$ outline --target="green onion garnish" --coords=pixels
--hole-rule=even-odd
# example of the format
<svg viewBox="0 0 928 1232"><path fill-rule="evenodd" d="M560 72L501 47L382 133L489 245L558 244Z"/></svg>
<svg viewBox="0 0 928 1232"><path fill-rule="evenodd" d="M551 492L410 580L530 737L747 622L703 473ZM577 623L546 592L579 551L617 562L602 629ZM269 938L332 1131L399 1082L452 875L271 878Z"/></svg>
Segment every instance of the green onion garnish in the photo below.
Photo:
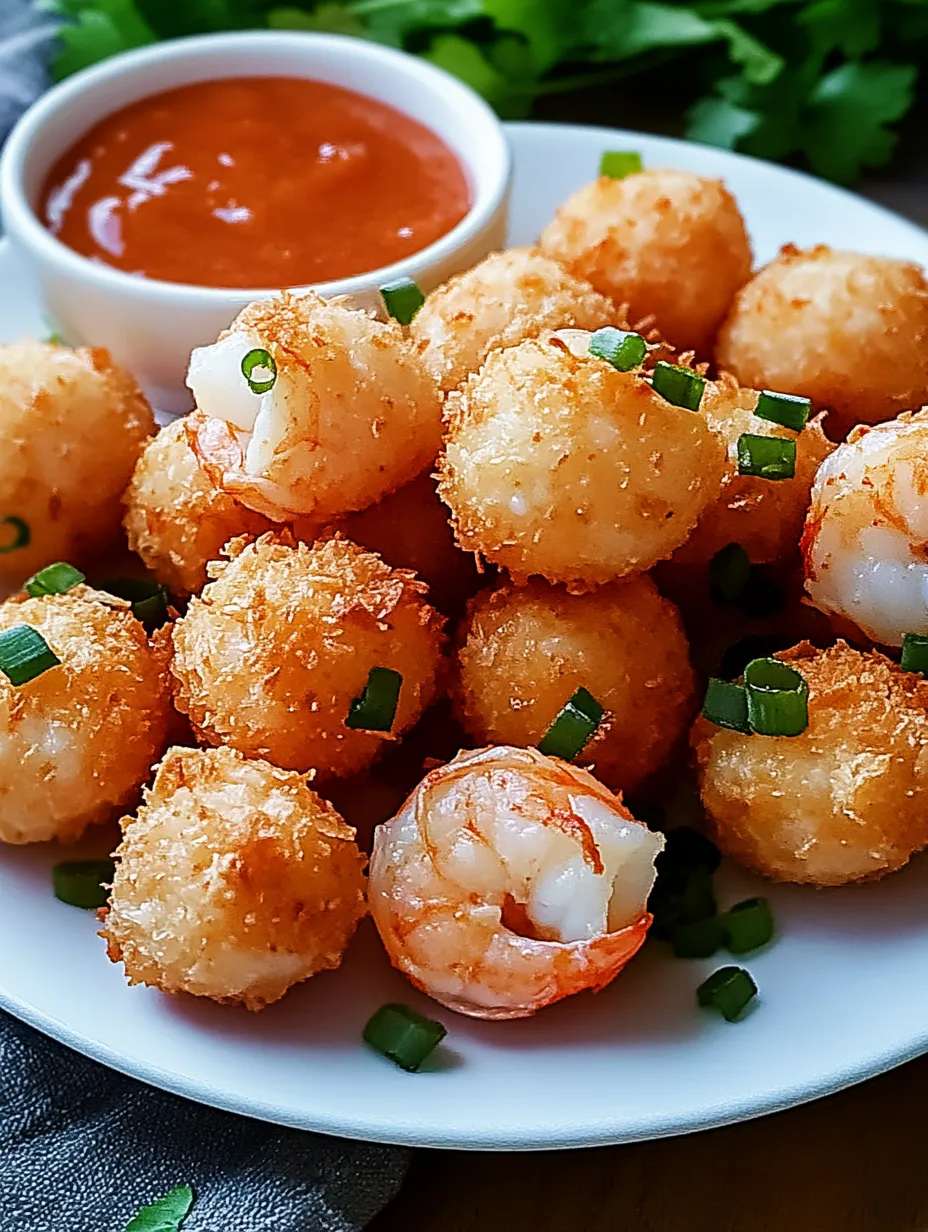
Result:
<svg viewBox="0 0 928 1232"><path fill-rule="evenodd" d="M537 747L543 755L557 757L565 761L571 761L578 756L602 722L604 709L592 694L581 686L560 711Z"/></svg>
<svg viewBox="0 0 928 1232"><path fill-rule="evenodd" d="M131 603L133 614L145 627L148 632L152 632L166 622L169 596L167 589L160 583L154 581L125 577L106 580L100 584L100 589Z"/></svg>
<svg viewBox="0 0 928 1232"><path fill-rule="evenodd" d="M652 387L660 396L673 405L692 411L698 411L706 384L705 378L688 368L662 361L656 363L652 376Z"/></svg>
<svg viewBox="0 0 928 1232"><path fill-rule="evenodd" d="M620 371L626 372L641 364L647 353L647 344L642 336L634 332L623 331L613 327L603 327L593 332L589 345L589 354L607 361Z"/></svg>
<svg viewBox="0 0 928 1232"><path fill-rule="evenodd" d="M128 1225L124 1232L179 1232L194 1203L194 1193L190 1185L180 1185L166 1195L141 1209Z"/></svg>
<svg viewBox="0 0 928 1232"><path fill-rule="evenodd" d="M739 543L731 542L714 554L709 567L710 595L713 601L719 604L733 603L742 593L750 580L752 566L747 553Z"/></svg>
<svg viewBox="0 0 928 1232"><path fill-rule="evenodd" d="M363 1038L369 1045L408 1072L416 1072L428 1056L447 1034L445 1027L439 1022L426 1018L408 1007L395 1003L382 1006L369 1020L363 1031Z"/></svg>
<svg viewBox="0 0 928 1232"><path fill-rule="evenodd" d="M747 692L743 686L717 678L710 678L707 688L701 712L703 717L718 726L746 734L750 733Z"/></svg>
<svg viewBox="0 0 928 1232"><path fill-rule="evenodd" d="M750 974L742 968L730 966L721 968L708 977L697 989L698 1004L702 1007L717 1009L728 1022L735 1021L750 1002L757 994L758 989Z"/></svg>
<svg viewBox="0 0 928 1232"><path fill-rule="evenodd" d="M380 291L387 313L402 325L409 325L425 301L425 297L417 284L411 278L401 278L380 287Z"/></svg>
<svg viewBox="0 0 928 1232"><path fill-rule="evenodd" d="M653 934L660 939L671 940L675 929L682 924L706 920L716 915L717 905L714 893L712 870L703 865L688 867L672 864L661 867L659 855L657 860L658 876L648 900L648 909L654 918L652 929Z"/></svg>
<svg viewBox="0 0 928 1232"><path fill-rule="evenodd" d="M0 520L0 526L10 525L16 533L13 541L0 547L0 553L7 553L28 546L31 540L31 532L28 524L21 518L14 516L9 516Z"/></svg>
<svg viewBox="0 0 928 1232"><path fill-rule="evenodd" d="M61 863L55 866L52 874L54 895L62 902L82 909L95 909L106 905L109 893L108 887L112 884L115 872L115 865L112 859L93 860Z"/></svg>
<svg viewBox="0 0 928 1232"><path fill-rule="evenodd" d="M796 456L797 448L795 440L745 433L738 438L737 445L738 470L740 474L758 477L772 481L777 481L793 478L795 474Z"/></svg>
<svg viewBox="0 0 928 1232"><path fill-rule="evenodd" d="M772 912L768 900L762 897L755 897L738 903L720 918L727 938L726 945L732 954L743 954L767 944L772 939L774 932L774 924Z"/></svg>
<svg viewBox="0 0 928 1232"><path fill-rule="evenodd" d="M20 624L0 632L0 669L15 687L29 682L61 662L40 633L31 626Z"/></svg>
<svg viewBox="0 0 928 1232"><path fill-rule="evenodd" d="M784 662L773 658L760 658L751 661L744 670L744 685L747 696L747 710L749 727L757 734L782 737L799 735L808 727L808 684L801 674Z"/></svg>
<svg viewBox="0 0 928 1232"><path fill-rule="evenodd" d="M25 590L32 598L56 594L63 594L85 581L85 575L67 562L58 562L44 568L27 580Z"/></svg>
<svg viewBox="0 0 928 1232"><path fill-rule="evenodd" d="M600 177L621 179L642 170L642 159L639 153L631 151L607 151L602 154L599 170Z"/></svg>
<svg viewBox="0 0 928 1232"><path fill-rule="evenodd" d="M274 358L265 348L254 348L246 353L241 364L241 371L251 391L258 395L266 393L273 388L277 378L277 367Z"/></svg>
<svg viewBox="0 0 928 1232"><path fill-rule="evenodd" d="M370 670L362 695L352 700L345 723L348 728L370 731L390 731L395 718L403 678L401 674L393 669L376 666Z"/></svg>
<svg viewBox="0 0 928 1232"><path fill-rule="evenodd" d="M758 417L799 432L806 426L811 413L811 400L805 397L770 391L762 391L759 396L753 413Z"/></svg>
<svg viewBox="0 0 928 1232"><path fill-rule="evenodd" d="M708 958L715 954L725 941L726 931L719 917L711 918L679 924L673 929L672 940L674 955L681 958Z"/></svg>
<svg viewBox="0 0 928 1232"><path fill-rule="evenodd" d="M914 633L906 633L903 638L900 665L904 671L928 675L928 636Z"/></svg>
<svg viewBox="0 0 928 1232"><path fill-rule="evenodd" d="M760 657L771 657L777 652L787 649L793 645L794 639L772 634L750 634L728 647L723 653L719 670L723 679L732 679L743 675L744 669L749 662Z"/></svg>

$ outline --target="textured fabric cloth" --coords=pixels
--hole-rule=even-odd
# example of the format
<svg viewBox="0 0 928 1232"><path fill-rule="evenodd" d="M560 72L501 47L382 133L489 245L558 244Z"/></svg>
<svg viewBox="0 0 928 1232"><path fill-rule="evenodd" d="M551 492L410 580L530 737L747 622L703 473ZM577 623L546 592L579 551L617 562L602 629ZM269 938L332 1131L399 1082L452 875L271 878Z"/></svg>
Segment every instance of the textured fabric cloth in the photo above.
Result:
<svg viewBox="0 0 928 1232"><path fill-rule="evenodd" d="M0 1012L0 1232L122 1232L137 1209L181 1184L190 1183L198 1195L183 1232L349 1232L362 1227L397 1191L408 1163L406 1150L349 1142L272 1126L212 1110L137 1083L80 1056Z"/></svg>

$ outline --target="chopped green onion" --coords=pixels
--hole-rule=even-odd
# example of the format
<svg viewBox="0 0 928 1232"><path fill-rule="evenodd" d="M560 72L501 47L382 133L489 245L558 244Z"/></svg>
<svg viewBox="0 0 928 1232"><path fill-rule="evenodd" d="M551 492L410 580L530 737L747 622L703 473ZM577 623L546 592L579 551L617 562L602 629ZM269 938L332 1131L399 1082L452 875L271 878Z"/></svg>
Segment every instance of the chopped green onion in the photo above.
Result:
<svg viewBox="0 0 928 1232"><path fill-rule="evenodd" d="M928 636L914 633L905 633L903 640L900 665L904 671L928 675Z"/></svg>
<svg viewBox="0 0 928 1232"><path fill-rule="evenodd" d="M709 566L710 594L713 601L721 605L734 602L744 591L750 579L752 566L747 553L739 543L731 542L714 554Z"/></svg>
<svg viewBox="0 0 928 1232"><path fill-rule="evenodd" d="M599 172L600 176L609 178L622 179L632 174L642 171L642 159L639 153L631 151L608 151L603 153L600 163Z"/></svg>
<svg viewBox="0 0 928 1232"><path fill-rule="evenodd" d="M63 594L85 581L85 575L67 562L58 562L44 568L27 580L25 590L32 598L56 594Z"/></svg>
<svg viewBox="0 0 928 1232"><path fill-rule="evenodd" d="M53 889L56 898L69 905L85 909L95 909L106 905L109 893L108 887L112 884L115 872L115 865L112 859L92 860L60 863L53 868Z"/></svg>
<svg viewBox="0 0 928 1232"><path fill-rule="evenodd" d="M607 361L620 371L626 372L641 364L647 353L647 343L639 333L620 330L613 327L603 327L593 332L589 345L589 354Z"/></svg>
<svg viewBox="0 0 928 1232"><path fill-rule="evenodd" d="M578 756L598 728L604 716L604 709L592 694L581 686L560 711L537 747L543 755L557 757L565 761L571 761Z"/></svg>
<svg viewBox="0 0 928 1232"><path fill-rule="evenodd" d="M762 735L783 737L800 735L808 727L808 684L801 674L784 662L773 658L760 658L751 661L744 670L744 685L747 695L748 722L754 732Z"/></svg>
<svg viewBox="0 0 928 1232"><path fill-rule="evenodd" d="M194 1203L194 1193L190 1185L181 1185L172 1190L165 1196L142 1208L130 1222L124 1232L179 1232L183 1225Z"/></svg>
<svg viewBox="0 0 928 1232"><path fill-rule="evenodd" d="M425 301L425 297L417 284L411 278L401 278L380 287L380 291L386 310L391 317L403 325L409 325Z"/></svg>
<svg viewBox="0 0 928 1232"><path fill-rule="evenodd" d="M652 388L669 403L691 411L698 411L700 406L706 383L705 378L688 368L672 364L662 360L656 364L652 376Z"/></svg>
<svg viewBox="0 0 928 1232"><path fill-rule="evenodd" d="M687 869L704 868L711 872L715 872L721 862L721 853L714 843L699 831L687 826L678 826L666 833L664 850L656 857L656 866L659 872L675 867L682 867Z"/></svg>
<svg viewBox="0 0 928 1232"><path fill-rule="evenodd" d="M681 958L708 958L715 954L725 941L726 933L725 928L718 916L706 919L679 924L673 929L672 940L674 955Z"/></svg>
<svg viewBox="0 0 928 1232"><path fill-rule="evenodd" d="M770 391L762 391L759 396L753 413L760 418L799 432L806 426L811 413L811 400L805 397Z"/></svg>
<svg viewBox="0 0 928 1232"><path fill-rule="evenodd" d="M383 1005L369 1020L363 1031L363 1038L366 1043L408 1072L416 1072L428 1056L447 1034L445 1027L441 1023L429 1019L400 1003Z"/></svg>
<svg viewBox="0 0 928 1232"><path fill-rule="evenodd" d="M393 669L376 666L371 669L361 695L352 700L345 723L348 728L370 731L390 731L395 718L403 677Z"/></svg>
<svg viewBox="0 0 928 1232"><path fill-rule="evenodd" d="M149 580L124 577L111 579L101 583L99 589L131 603L133 615L143 624L148 632L152 632L166 622L169 597L168 591L162 584Z"/></svg>
<svg viewBox="0 0 928 1232"><path fill-rule="evenodd" d="M39 631L30 626L21 623L0 632L0 669L15 687L29 682L61 663Z"/></svg>
<svg viewBox="0 0 928 1232"><path fill-rule="evenodd" d="M757 993L758 989L753 979L747 971L738 967L730 966L719 969L707 978L697 989L698 1004L702 1007L717 1009L728 1022L735 1021Z"/></svg>
<svg viewBox="0 0 928 1232"><path fill-rule="evenodd" d="M0 520L0 526L10 525L16 533L13 541L0 547L0 553L4 554L28 546L31 540L31 532L28 524L21 518L14 516L9 516Z"/></svg>
<svg viewBox="0 0 928 1232"><path fill-rule="evenodd" d="M731 679L741 676L747 664L754 659L761 657L771 657L777 652L790 648L795 640L774 634L749 634L724 650L719 670L722 678Z"/></svg>
<svg viewBox="0 0 928 1232"><path fill-rule="evenodd" d="M727 937L727 948L734 954L743 954L767 944L772 939L774 932L774 922L769 902L766 898L756 897L738 903L720 918Z"/></svg>
<svg viewBox="0 0 928 1232"><path fill-rule="evenodd" d="M771 481L776 481L794 478L797 448L795 440L744 433L738 438L737 445L738 470L740 474L762 478Z"/></svg>
<svg viewBox="0 0 928 1232"><path fill-rule="evenodd" d="M675 929L680 925L708 919L716 915L717 907L713 886L713 872L703 865L688 867L672 864L661 869L658 855L658 877L648 899L648 909L654 918L651 931L657 937L664 940L671 940Z"/></svg>
<svg viewBox="0 0 928 1232"><path fill-rule="evenodd" d="M746 689L740 685L716 678L710 678L707 688L701 712L703 717L718 726L748 734L750 730L748 715L748 703Z"/></svg>
<svg viewBox="0 0 928 1232"><path fill-rule="evenodd" d="M258 395L264 394L273 388L277 378L277 367L274 358L265 348L255 348L248 351L242 360L241 371L251 391Z"/></svg>

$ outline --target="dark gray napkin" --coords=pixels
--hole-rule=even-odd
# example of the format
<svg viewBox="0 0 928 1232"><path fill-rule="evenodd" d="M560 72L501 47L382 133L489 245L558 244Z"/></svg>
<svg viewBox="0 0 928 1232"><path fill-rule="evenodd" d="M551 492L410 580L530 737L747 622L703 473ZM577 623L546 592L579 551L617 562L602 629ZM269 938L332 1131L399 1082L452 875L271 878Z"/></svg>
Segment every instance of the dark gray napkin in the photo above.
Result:
<svg viewBox="0 0 928 1232"><path fill-rule="evenodd" d="M404 1149L344 1141L268 1125L212 1110L135 1082L82 1057L0 1012L0 1232L122 1232L137 1210L180 1184L190 1183L198 1195L183 1232L352 1232L362 1226L398 1191L409 1157Z"/></svg>

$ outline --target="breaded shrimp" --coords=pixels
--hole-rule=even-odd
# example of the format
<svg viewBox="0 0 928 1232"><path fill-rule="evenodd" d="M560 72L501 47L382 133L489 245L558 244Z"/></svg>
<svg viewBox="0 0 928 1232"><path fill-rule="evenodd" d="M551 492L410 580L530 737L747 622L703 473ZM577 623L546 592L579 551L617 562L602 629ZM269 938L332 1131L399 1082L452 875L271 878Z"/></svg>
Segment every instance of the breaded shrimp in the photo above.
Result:
<svg viewBox="0 0 928 1232"><path fill-rule="evenodd" d="M621 802L587 772L529 749L498 747L459 754L452 762L428 773L396 817L376 829L369 884L370 910L391 960L419 989L459 1013L494 1019L525 1017L564 997L608 984L642 946L650 921L646 902L655 877L654 861L664 840L634 819Z"/></svg>
<svg viewBox="0 0 928 1232"><path fill-rule="evenodd" d="M136 816L125 818L111 898L102 933L110 960L123 963L130 984L144 983L170 993L185 992L258 1010L280 998L292 986L323 970L336 968L364 910L364 858L354 841L355 833L329 804L311 790L305 777L243 756L228 748L204 750L173 748L168 751Z"/></svg>

